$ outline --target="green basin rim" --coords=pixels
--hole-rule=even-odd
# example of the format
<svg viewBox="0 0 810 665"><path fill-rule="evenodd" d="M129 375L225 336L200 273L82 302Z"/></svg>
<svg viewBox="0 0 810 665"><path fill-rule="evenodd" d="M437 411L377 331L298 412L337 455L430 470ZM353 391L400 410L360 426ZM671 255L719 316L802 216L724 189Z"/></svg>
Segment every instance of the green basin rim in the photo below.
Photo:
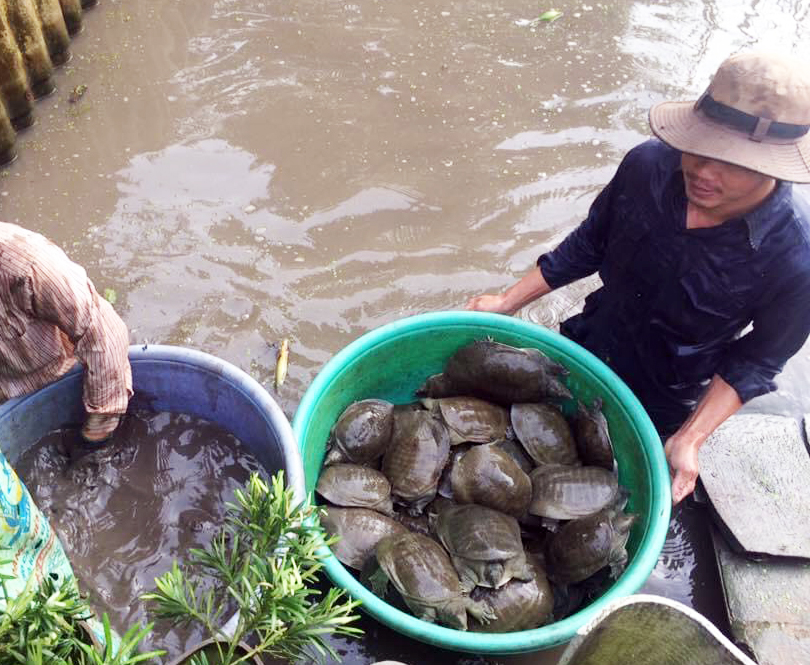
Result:
<svg viewBox="0 0 810 665"><path fill-rule="evenodd" d="M327 548L322 548L325 570L336 586L346 589L353 598L362 601L362 608L370 615L396 631L424 642L448 649L479 654L502 654L530 652L566 643L608 603L636 592L645 583L656 563L666 537L671 509L670 478L660 438L638 399L610 368L588 351L561 335L542 326L504 315L477 312L449 311L416 315L384 325L361 336L336 354L316 377L301 400L293 421L293 429L303 456L310 415L322 396L337 379L346 367L375 348L395 338L427 330L476 328L482 335L505 332L548 342L554 349L585 366L601 384L600 388L613 393L642 445L647 467L650 496L649 522L631 562L611 588L591 604L563 620L535 629L506 633L483 633L458 631L424 621L393 607L366 589Z"/></svg>

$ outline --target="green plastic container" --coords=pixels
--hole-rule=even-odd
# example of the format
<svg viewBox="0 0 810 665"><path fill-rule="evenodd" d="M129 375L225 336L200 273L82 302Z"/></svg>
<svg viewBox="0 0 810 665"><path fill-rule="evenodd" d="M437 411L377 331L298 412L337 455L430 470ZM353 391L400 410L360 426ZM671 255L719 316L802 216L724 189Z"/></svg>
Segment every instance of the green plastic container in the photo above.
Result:
<svg viewBox="0 0 810 665"><path fill-rule="evenodd" d="M374 397L404 404L415 400L414 392L430 374L441 372L447 359L460 347L476 339L488 338L518 347L534 347L566 365L571 372L565 380L574 397L588 403L601 396L618 462L620 483L632 492L627 508L640 515L628 541L629 564L618 580L595 602L561 621L531 630L498 634L463 632L426 622L397 609L371 593L330 552L324 566L332 582L363 602L363 609L380 622L409 637L448 649L480 654L504 654L534 651L565 643L611 601L633 594L645 583L658 558L666 536L671 506L669 474L660 438L638 400L612 370L579 345L543 327L507 316L475 312L439 312L406 318L373 330L349 345L328 362L305 393L292 425L303 457L307 493L313 497L330 430L342 411L354 401ZM575 407L574 399L563 406L569 414Z"/></svg>

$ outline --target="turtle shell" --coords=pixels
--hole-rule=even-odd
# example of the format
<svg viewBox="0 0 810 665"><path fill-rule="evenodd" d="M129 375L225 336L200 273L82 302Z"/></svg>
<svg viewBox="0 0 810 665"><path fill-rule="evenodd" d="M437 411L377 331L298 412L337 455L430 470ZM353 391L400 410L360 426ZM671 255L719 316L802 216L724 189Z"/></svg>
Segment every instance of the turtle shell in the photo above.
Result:
<svg viewBox="0 0 810 665"><path fill-rule="evenodd" d="M530 579L533 573L527 563L523 549L518 522L514 517L474 503L447 507L438 514L435 527L436 534L449 553L465 589L471 589L476 585L498 588L514 577Z"/></svg>
<svg viewBox="0 0 810 665"><path fill-rule="evenodd" d="M415 532L406 532L380 540L376 550L376 558L381 569L400 594L407 605L418 617L428 621L436 620L457 629L466 630L468 625L467 612L484 621L495 618L487 604L474 601L464 593L458 576L446 552L439 543L428 537Z"/></svg>
<svg viewBox="0 0 810 665"><path fill-rule="evenodd" d="M565 367L549 358L535 347L522 349L486 339L477 340L458 349L447 361L443 381L461 391L457 394L470 394L502 404L510 404L514 402L536 402L549 397L570 398L571 394L560 379L568 373Z"/></svg>
<svg viewBox="0 0 810 665"><path fill-rule="evenodd" d="M425 407L439 414L450 432L451 444L467 442L478 443L487 443L504 438L510 425L509 414L504 407L473 397L450 397L441 399L434 399L426 398L421 400Z"/></svg>
<svg viewBox="0 0 810 665"><path fill-rule="evenodd" d="M454 463L450 475L452 498L459 504L476 504L489 507L518 518L526 513L532 496L532 486L530 478L504 450L495 444L475 445Z"/></svg>
<svg viewBox="0 0 810 665"><path fill-rule="evenodd" d="M616 578L623 568L627 556L624 548L628 538L629 530L635 519L635 515L629 515L610 507L590 516L568 522L548 540L545 560L548 567L549 574L556 583L563 584L581 582L608 565L614 566L610 573Z"/></svg>
<svg viewBox="0 0 810 665"><path fill-rule="evenodd" d="M367 399L352 403L341 414L333 428L333 448L327 457L327 463L346 461L362 464L370 463L378 459L385 451L391 439L394 419L393 415L394 405L384 400L374 399Z"/></svg>
<svg viewBox="0 0 810 665"><path fill-rule="evenodd" d="M383 458L382 471L391 483L393 497L398 502L409 506L412 514L420 514L425 505L435 497L438 483L443 469L448 459L450 447L448 434L444 425L428 411L407 409L396 412L392 438Z"/></svg>
<svg viewBox="0 0 810 665"><path fill-rule="evenodd" d="M492 609L497 618L486 624L473 620L470 625L470 630L484 632L509 632L533 629L546 624L552 617L554 602L552 590L544 570L527 556L534 571L533 579L526 581L514 579L498 589L476 587L470 595L474 600L486 602Z"/></svg>
<svg viewBox="0 0 810 665"><path fill-rule="evenodd" d="M619 495L618 481L614 474L600 467L587 466L577 467L558 465L549 465L535 468L530 475L533 491L529 513L543 517L566 520L579 518L594 514L614 502Z"/></svg>
<svg viewBox="0 0 810 665"><path fill-rule="evenodd" d="M537 465L554 464L574 465L579 463L576 443L570 427L560 410L546 403L517 403L512 405L510 412L511 422L515 435L529 455Z"/></svg>
<svg viewBox="0 0 810 665"><path fill-rule="evenodd" d="M393 511L390 482L380 471L359 465L339 463L324 467L319 478L316 490L324 499L333 504L345 507L366 507L393 517Z"/></svg>
<svg viewBox="0 0 810 665"><path fill-rule="evenodd" d="M607 421L601 409L602 403L601 399L597 398L590 409L579 401L578 405L575 423L576 441L580 457L584 464L601 467L613 472L615 465L615 458Z"/></svg>
<svg viewBox="0 0 810 665"><path fill-rule="evenodd" d="M348 508L326 507L320 518L321 525L330 536L338 536L338 541L330 546L333 553L342 563L360 571L368 559L374 555L377 544L384 537L407 531L406 527L393 519L368 508Z"/></svg>

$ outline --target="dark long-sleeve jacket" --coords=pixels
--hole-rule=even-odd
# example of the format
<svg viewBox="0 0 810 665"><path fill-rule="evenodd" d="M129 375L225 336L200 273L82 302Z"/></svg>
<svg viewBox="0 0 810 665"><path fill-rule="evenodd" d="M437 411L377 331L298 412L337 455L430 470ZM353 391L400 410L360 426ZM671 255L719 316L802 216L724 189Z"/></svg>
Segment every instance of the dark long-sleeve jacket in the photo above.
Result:
<svg viewBox="0 0 810 665"><path fill-rule="evenodd" d="M778 182L774 192L754 211L715 227L686 229L686 198L679 152L654 139L637 146L626 155L613 178L595 200L586 219L554 250L539 257L538 263L548 284L556 288L598 271L604 286L587 297L583 312L562 323L561 331L605 361L635 392L660 431L671 432L683 422L707 382L717 373L735 389L743 402L775 389L774 378L808 338L810 324L810 208L789 182Z"/></svg>

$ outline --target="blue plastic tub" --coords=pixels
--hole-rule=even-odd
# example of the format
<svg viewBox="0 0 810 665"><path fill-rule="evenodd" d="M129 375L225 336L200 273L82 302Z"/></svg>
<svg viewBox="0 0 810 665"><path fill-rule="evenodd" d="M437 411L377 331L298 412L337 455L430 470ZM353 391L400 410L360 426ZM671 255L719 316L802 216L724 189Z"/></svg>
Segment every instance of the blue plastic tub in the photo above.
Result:
<svg viewBox="0 0 810 665"><path fill-rule="evenodd" d="M303 501L305 497L305 483L300 454L289 422L280 408L263 387L246 373L225 361L205 353L180 347L157 345L136 345L129 348L135 395L131 404L151 410L189 414L212 422L236 436L270 474L284 468L287 485L293 488L297 499ZM49 432L67 425L78 425L85 419L82 398L83 369L76 367L55 382L29 395L7 401L0 406L0 448L13 465L19 455Z"/></svg>

